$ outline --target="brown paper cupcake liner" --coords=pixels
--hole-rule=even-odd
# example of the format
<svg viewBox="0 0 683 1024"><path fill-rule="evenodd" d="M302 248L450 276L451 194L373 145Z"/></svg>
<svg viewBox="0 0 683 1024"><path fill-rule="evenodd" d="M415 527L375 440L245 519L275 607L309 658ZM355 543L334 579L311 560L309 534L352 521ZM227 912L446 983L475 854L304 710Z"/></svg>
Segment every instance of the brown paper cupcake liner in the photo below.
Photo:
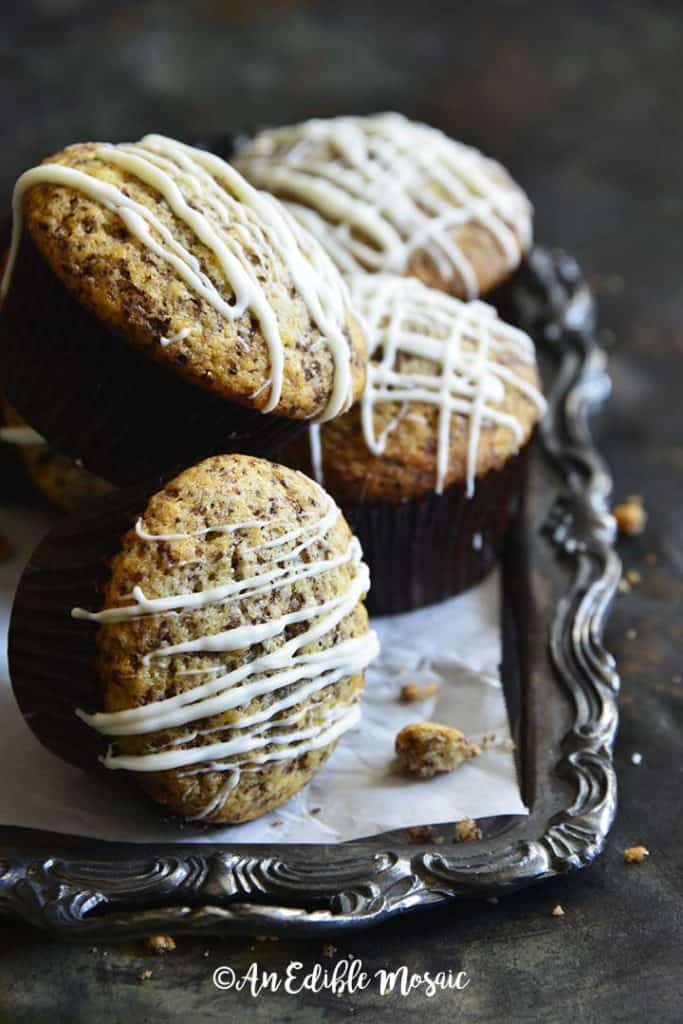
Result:
<svg viewBox="0 0 683 1024"><path fill-rule="evenodd" d="M10 677L15 697L29 727L40 742L60 758L88 771L98 770L108 779L129 773L113 773L101 767L97 757L106 752L107 740L75 715L77 707L90 712L102 709L101 683L96 669L98 624L71 619L71 608L78 606L97 611L102 605L101 587L108 576L108 562L121 547L121 538L144 510L148 497L163 485L158 479L154 485L117 491L110 496L93 500L59 522L39 544L26 566L16 592L10 622L8 648Z"/></svg>
<svg viewBox="0 0 683 1024"><path fill-rule="evenodd" d="M382 615L405 612L438 602L462 592L484 578L497 559L518 504L524 481L529 443L500 469L491 470L476 480L474 495L468 500L464 484L451 485L441 496L435 493L403 502L341 502L341 508L353 531L360 540L371 577L371 588L365 603L371 614Z"/></svg>
<svg viewBox="0 0 683 1024"><path fill-rule="evenodd" d="M307 424L247 409L203 390L141 353L76 301L58 279L24 231L9 291L0 309L0 384L15 409L58 450L118 486L142 481L218 453L237 452L267 456Z"/></svg>

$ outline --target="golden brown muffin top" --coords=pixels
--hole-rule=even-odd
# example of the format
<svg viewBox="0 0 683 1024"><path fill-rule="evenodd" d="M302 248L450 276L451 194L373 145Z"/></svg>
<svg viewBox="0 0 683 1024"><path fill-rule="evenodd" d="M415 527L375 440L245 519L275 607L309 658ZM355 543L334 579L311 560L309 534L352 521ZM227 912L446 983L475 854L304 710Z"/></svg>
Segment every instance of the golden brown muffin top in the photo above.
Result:
<svg viewBox="0 0 683 1024"><path fill-rule="evenodd" d="M533 344L526 334L500 320L493 308L480 302L464 303L424 286L420 281L388 275L356 275L350 281L353 298L367 321L371 340L368 380L361 403L341 418L320 428L323 480L333 495L346 500L379 500L398 501L464 483L472 494L477 477L502 466L528 440L545 404L540 391Z"/></svg>
<svg viewBox="0 0 683 1024"><path fill-rule="evenodd" d="M488 291L508 277L532 242L532 210L529 200L500 164L432 127L409 120L397 113L312 120L297 125L260 132L240 150L234 163L250 181L280 197L302 224L315 234L345 274L363 270L413 275L427 284L462 298L473 298Z"/></svg>
<svg viewBox="0 0 683 1024"><path fill-rule="evenodd" d="M337 689L360 674L377 649L362 601L370 583L359 546L331 498L311 480L296 471L252 457L233 455L213 457L180 474L150 499L138 523L123 538L121 551L113 558L101 612L85 616L98 621L99 672L103 682L105 712L85 720L117 741L115 751L105 764L145 772L177 772L177 779L217 763L250 773L266 760L292 760L313 744L331 743L357 719L357 709L337 702Z"/></svg>
<svg viewBox="0 0 683 1024"><path fill-rule="evenodd" d="M21 176L15 192L15 245L22 208L32 240L57 276L81 304L147 354L200 387L245 406L294 418L335 415L360 394L364 381L365 344L339 274L317 244L274 199L252 188L236 171L219 158L160 136L149 136L136 144L80 144L68 147Z"/></svg>

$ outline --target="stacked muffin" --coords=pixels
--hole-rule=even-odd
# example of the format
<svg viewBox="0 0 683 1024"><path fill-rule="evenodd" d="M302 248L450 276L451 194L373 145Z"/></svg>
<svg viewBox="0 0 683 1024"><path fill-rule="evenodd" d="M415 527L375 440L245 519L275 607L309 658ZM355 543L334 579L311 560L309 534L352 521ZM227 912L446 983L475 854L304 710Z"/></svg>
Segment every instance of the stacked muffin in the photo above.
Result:
<svg viewBox="0 0 683 1024"><path fill-rule="evenodd" d="M89 697L72 718L112 744L102 759L105 769L131 771L151 796L181 818L211 822L243 822L276 806L303 786L357 720L364 670L378 649L363 603L373 578L373 609L384 614L440 600L478 580L496 557L520 491L525 452L543 406L531 341L475 298L510 277L531 241L531 210L527 199L499 165L437 131L395 115L313 122L261 134L244 146L232 167L216 156L157 135L133 144L73 145L21 176L15 189L12 234L2 281L0 376L8 440L31 440L25 450L35 481L66 506L121 484L131 485L125 534L97 537L97 504L88 507L89 543L111 557L96 607L74 609L74 628L83 630L82 668ZM41 622L65 615L63 586L47 592ZM44 469L59 459L61 487Z"/></svg>
<svg viewBox="0 0 683 1024"><path fill-rule="evenodd" d="M236 165L255 184L278 195L295 218L320 240L349 281L356 309L365 320L370 338L368 382L360 405L328 426L312 428L309 454L299 442L286 449L285 459L313 472L339 501L361 540L373 575L370 609L380 614L410 610L455 594L481 579L499 552L521 489L527 444L545 404L540 391L533 344L526 335L499 320L493 308L474 300L506 282L518 267L532 240L530 201L499 164L437 130L394 113L367 117L339 117L260 133L237 154Z"/></svg>

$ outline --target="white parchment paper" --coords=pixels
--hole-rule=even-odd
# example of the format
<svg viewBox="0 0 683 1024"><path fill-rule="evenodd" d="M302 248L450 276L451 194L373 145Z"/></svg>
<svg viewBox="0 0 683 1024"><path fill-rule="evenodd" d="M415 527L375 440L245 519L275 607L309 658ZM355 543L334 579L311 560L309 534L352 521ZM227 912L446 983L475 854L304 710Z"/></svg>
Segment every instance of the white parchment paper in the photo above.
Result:
<svg viewBox="0 0 683 1024"><path fill-rule="evenodd" d="M0 566L0 823L118 841L145 842L339 842L411 825L526 812L517 783L513 755L504 742L509 736L506 708L498 673L501 651L499 611L499 580L496 572L474 590L431 608L374 621L382 642L382 654L368 672L362 726L344 736L329 762L304 790L285 805L252 823L204 831L163 822L154 806L143 797L118 795L98 779L60 761L36 741L16 706L9 681L6 654L6 636L13 592L26 560L50 524L48 513L34 508L1 507L0 530L14 547L14 555ZM392 773L394 737L401 726L426 718L459 727L474 741L495 733L496 740L478 758L432 780L410 780ZM437 696L417 703L402 704L398 698L403 682L439 683Z"/></svg>

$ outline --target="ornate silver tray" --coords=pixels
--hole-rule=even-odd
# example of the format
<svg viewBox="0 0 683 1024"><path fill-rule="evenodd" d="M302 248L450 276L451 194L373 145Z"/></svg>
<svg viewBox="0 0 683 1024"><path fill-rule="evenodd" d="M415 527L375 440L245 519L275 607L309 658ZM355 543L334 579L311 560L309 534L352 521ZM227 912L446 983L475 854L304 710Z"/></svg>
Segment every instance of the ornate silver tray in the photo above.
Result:
<svg viewBox="0 0 683 1024"><path fill-rule="evenodd" d="M504 682L518 754L518 772L529 815L479 819L484 838L476 843L452 844L453 825L436 826L433 833L443 841L414 845L404 831L385 833L368 840L336 845L160 845L116 844L10 827L0 827L0 911L65 936L90 939L115 938L153 933L259 933L309 935L360 928L406 912L465 897L490 897L584 867L600 853L616 810L616 780L612 761L619 683L612 658L601 644L605 619L620 576L620 563L613 550L614 524L609 512L610 476L589 434L589 415L610 393L605 356L596 342L593 299L573 259L540 248L533 251L517 279L496 298L506 315L530 331L539 345L550 408L535 444L527 495L503 559Z"/></svg>

